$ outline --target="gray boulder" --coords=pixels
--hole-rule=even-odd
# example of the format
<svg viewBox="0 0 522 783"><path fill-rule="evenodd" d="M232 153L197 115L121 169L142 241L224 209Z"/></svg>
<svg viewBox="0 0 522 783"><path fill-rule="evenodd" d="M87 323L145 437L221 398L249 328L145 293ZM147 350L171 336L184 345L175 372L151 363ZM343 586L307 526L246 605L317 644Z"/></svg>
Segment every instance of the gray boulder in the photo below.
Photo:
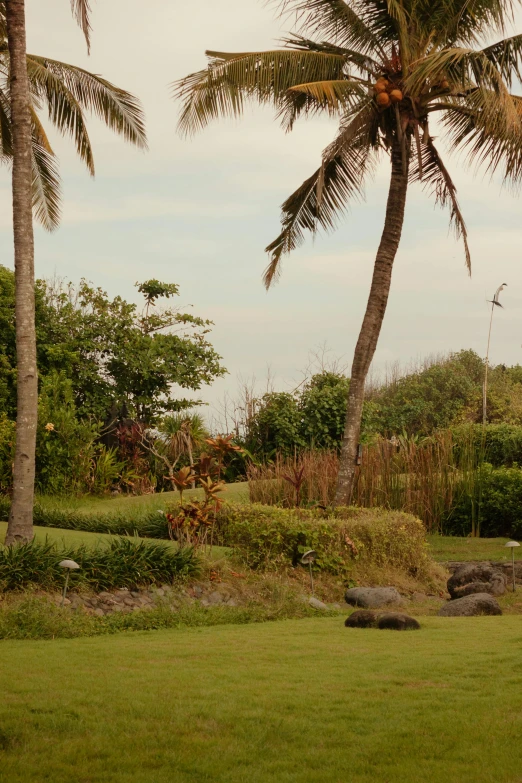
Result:
<svg viewBox="0 0 522 783"><path fill-rule="evenodd" d="M448 601L438 612L438 616L453 616L458 617L488 615L501 615L502 611L496 599L490 593L475 593L463 597Z"/></svg>
<svg viewBox="0 0 522 783"><path fill-rule="evenodd" d="M420 629L420 625L416 619L408 615L401 613L384 613L379 616L376 628L383 629L403 631L410 630L416 630Z"/></svg>
<svg viewBox="0 0 522 783"><path fill-rule="evenodd" d="M449 579L447 585L448 591L452 599L458 599L465 596L473 594L486 593L496 596L502 596L506 591L506 578L505 574L485 563L471 563L464 564L457 568Z"/></svg>
<svg viewBox="0 0 522 783"><path fill-rule="evenodd" d="M309 605L316 609L321 610L326 610L326 612L329 608L325 603L314 597L310 597L308 600Z"/></svg>
<svg viewBox="0 0 522 783"><path fill-rule="evenodd" d="M358 587L349 589L345 592L345 600L348 604L364 608L379 608L390 605L399 605L404 604L404 600L398 591L393 587L378 587L374 588L368 587Z"/></svg>

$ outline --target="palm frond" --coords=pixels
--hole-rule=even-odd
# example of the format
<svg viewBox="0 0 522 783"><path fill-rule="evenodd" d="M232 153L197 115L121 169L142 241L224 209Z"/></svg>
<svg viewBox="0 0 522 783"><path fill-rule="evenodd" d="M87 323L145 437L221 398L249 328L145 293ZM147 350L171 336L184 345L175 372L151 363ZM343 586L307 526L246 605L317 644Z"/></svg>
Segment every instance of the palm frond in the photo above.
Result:
<svg viewBox="0 0 522 783"><path fill-rule="evenodd" d="M508 86L511 87L514 78L522 79L520 67L522 60L522 35L517 35L505 39L483 49L482 52L487 59L495 66Z"/></svg>
<svg viewBox="0 0 522 783"><path fill-rule="evenodd" d="M4 157L11 157L13 153L12 142L11 119L11 113L10 102L8 97L4 90L0 89L0 154Z"/></svg>
<svg viewBox="0 0 522 783"><path fill-rule="evenodd" d="M350 48L335 45L327 41L320 42L295 34L289 37L281 39L282 43L292 49L297 49L307 51L313 51L339 55L345 58L347 63L363 74L370 74L377 78L382 74L382 64L372 57Z"/></svg>
<svg viewBox="0 0 522 783"><path fill-rule="evenodd" d="M264 274L264 284L268 288L280 277L282 256L292 251L303 243L305 230L315 233L321 228L328 231L334 228L352 200L363 197L365 180L372 167L374 146L371 141L375 136L375 125L378 121L378 115L368 97L352 112L351 119L340 131L333 143L324 151L322 165L282 204L282 232L265 250L271 258Z"/></svg>
<svg viewBox="0 0 522 783"><path fill-rule="evenodd" d="M500 167L504 181L516 187L522 184L522 97L510 95L511 104L517 120L512 120L511 110L506 116L503 104L495 93L485 90L476 89L460 102L456 99L452 102L445 102L442 107L443 112L442 121L448 133L451 150L466 150L468 163L484 166L492 176Z"/></svg>
<svg viewBox="0 0 522 783"><path fill-rule="evenodd" d="M63 95L64 100L70 94L82 110L88 110L98 117L112 130L122 136L127 141L146 150L147 144L143 111L139 100L129 93L106 80L81 68L58 61L34 55L28 55L28 73L32 88L46 98L47 103L53 100L53 91ZM59 112L57 117L58 123L61 116ZM61 84L64 89L60 89Z"/></svg>
<svg viewBox="0 0 522 783"><path fill-rule="evenodd" d="M514 18L514 3L509 0L420 0L416 7L416 17L422 16L424 23L436 32L434 43L435 47L461 45L459 46L479 45L484 38L495 32L502 34L508 29Z"/></svg>
<svg viewBox="0 0 522 783"><path fill-rule="evenodd" d="M354 104L356 100L367 97L369 90L359 83L347 80L332 80L328 81L320 81L296 85L290 88L290 91L297 93L302 93L310 96L316 100L323 108L327 108L331 113L337 113L340 109Z"/></svg>
<svg viewBox="0 0 522 783"><path fill-rule="evenodd" d="M467 230L457 197L456 187L431 138L422 146L422 180L423 186L435 199L436 204L443 208L450 207L450 226L454 229L457 239L462 239L464 246L466 267L471 275L471 257L468 242ZM418 181L420 177L419 165L413 159L410 174L410 181Z"/></svg>
<svg viewBox="0 0 522 783"><path fill-rule="evenodd" d="M54 154L33 138L32 149L32 170L33 174L32 185L32 199L34 216L48 231L52 231L59 225L60 215L61 191L57 160Z"/></svg>
<svg viewBox="0 0 522 783"><path fill-rule="evenodd" d="M29 55L27 59L28 65L28 74L31 92L38 100L42 100L46 103L50 120L62 133L71 135L74 140L79 157L85 164L89 172L94 176L94 159L82 109L78 101L63 80L51 70L40 63L39 59Z"/></svg>
<svg viewBox="0 0 522 783"><path fill-rule="evenodd" d="M90 4L89 0L71 0L71 10L77 22L85 37L88 53L90 50L90 34L92 29L90 23Z"/></svg>
<svg viewBox="0 0 522 783"><path fill-rule="evenodd" d="M494 64L483 52L456 48L451 48L429 55L416 63L410 76L406 81L406 88L412 96L422 100L430 100L431 96L426 91L426 84L436 87L441 78L447 79L456 96L466 99L470 95L477 94L495 96L496 109L501 112L502 120L513 126L518 123L518 116L509 90L501 74Z"/></svg>
<svg viewBox="0 0 522 783"><path fill-rule="evenodd" d="M348 3L343 0L281 0L281 14L294 16L298 30L302 33L324 36L338 46L352 48L363 54L371 55L378 58L383 58L385 53L381 39L377 31L367 24L354 8L354 3Z"/></svg>
<svg viewBox="0 0 522 783"><path fill-rule="evenodd" d="M179 123L181 133L192 133L205 127L211 120L221 116L237 117L242 113L245 99L254 98L261 103L270 103L277 106L288 89L299 83L343 78L346 60L343 56L316 52L284 49L272 51L234 54L206 52L211 59L207 69L190 75L174 84L174 96L184 101Z"/></svg>

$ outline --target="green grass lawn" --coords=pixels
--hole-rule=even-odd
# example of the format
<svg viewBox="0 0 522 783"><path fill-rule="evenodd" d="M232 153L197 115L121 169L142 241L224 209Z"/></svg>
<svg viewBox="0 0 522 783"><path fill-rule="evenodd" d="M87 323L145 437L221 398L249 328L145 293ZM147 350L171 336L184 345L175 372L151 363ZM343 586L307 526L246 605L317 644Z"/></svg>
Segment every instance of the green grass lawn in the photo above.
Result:
<svg viewBox="0 0 522 783"><path fill-rule="evenodd" d="M137 496L121 495L114 497L103 497L85 496L78 498L70 497L38 496L37 501L41 506L47 509L55 508L88 513L123 513L127 510L133 513L141 511L162 510L179 501L179 494L175 492L164 492L155 494ZM248 482L238 482L227 485L227 489L222 493L222 498L236 502L249 502ZM197 489L184 492L184 498L203 498L203 490Z"/></svg>
<svg viewBox="0 0 522 783"><path fill-rule="evenodd" d="M243 626L227 626L42 642L1 642L0 684L0 779L5 783L293 783L519 783L522 779L522 619L508 616L497 618L424 618L422 631L405 633L344 629L342 618L314 619Z"/></svg>
<svg viewBox="0 0 522 783"><path fill-rule="evenodd" d="M101 544L106 544L115 537L109 534L93 533L82 531L48 527L41 527L35 526L35 538L39 541L51 540L63 548L78 547L82 545L93 548ZM231 550L226 547L221 547L215 546L202 551L204 555L209 557L213 560L219 559L228 555ZM4 541L7 528L7 522L0 522L0 547ZM169 546L176 547L176 543L172 541L164 541ZM156 543L158 543L158 539L143 539Z"/></svg>
<svg viewBox="0 0 522 783"><path fill-rule="evenodd" d="M504 538L472 538L448 537L437 535L428 536L430 555L439 562L454 560L458 561L479 560L511 561L511 550L504 547L505 543L510 539ZM515 549L515 560L522 559L522 547Z"/></svg>

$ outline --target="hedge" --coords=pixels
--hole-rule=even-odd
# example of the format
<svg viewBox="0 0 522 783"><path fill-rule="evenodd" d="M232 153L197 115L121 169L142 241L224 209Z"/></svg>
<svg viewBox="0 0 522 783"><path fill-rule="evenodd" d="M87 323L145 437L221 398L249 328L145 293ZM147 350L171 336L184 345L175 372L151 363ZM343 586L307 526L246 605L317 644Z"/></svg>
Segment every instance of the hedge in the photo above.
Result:
<svg viewBox="0 0 522 783"><path fill-rule="evenodd" d="M249 506L227 503L220 509L215 536L216 543L233 548L237 556L251 569L272 570L297 564L306 550L313 549L318 553L313 568L334 574L345 574L353 563L360 561L370 563L376 566L400 569L414 576L424 573L429 563L424 527L421 521L406 513L379 509L339 508L327 516L311 510L286 509L253 504Z"/></svg>

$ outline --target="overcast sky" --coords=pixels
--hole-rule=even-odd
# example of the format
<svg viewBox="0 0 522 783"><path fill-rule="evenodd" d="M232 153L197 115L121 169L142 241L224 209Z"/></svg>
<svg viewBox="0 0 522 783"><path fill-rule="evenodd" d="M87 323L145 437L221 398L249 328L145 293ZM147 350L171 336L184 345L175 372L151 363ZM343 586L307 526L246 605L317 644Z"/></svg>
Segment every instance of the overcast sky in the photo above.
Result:
<svg viewBox="0 0 522 783"><path fill-rule="evenodd" d="M216 321L211 339L231 374L200 395L213 404L228 390L233 393L239 376L263 379L269 365L278 388L290 388L306 364L309 351L326 342L333 355L350 360L366 304L374 256L382 228L389 167L384 163L368 188L366 202L356 205L336 233L311 240L284 262L282 281L267 294L260 279L267 260L263 249L279 232L279 205L318 165L321 151L335 132L335 124L324 120L305 121L291 134L285 136L268 109L251 109L241 121L219 121L191 141L175 134L178 108L171 98L170 82L205 66L204 49L242 51L270 48L289 25L282 25L261 0L200 0L197 6L178 0L98 0L94 3L92 51L88 58L81 35L72 20L68 0L27 0L28 49L33 52L86 67L141 97L146 112L150 151L145 153L128 146L94 120L88 125L95 152L96 178L92 181L76 159L71 142L51 135L60 158L64 190L63 220L60 229L51 235L36 229L36 272L41 278L56 275L78 282L84 276L108 291L138 301L133 283L154 277L181 285L181 304L193 303L195 313ZM492 362L522 363L522 201L450 159L469 231L473 263L472 279L466 272L462 247L448 232L448 219L417 186L410 191L402 243L396 260L391 296L374 364L376 372L396 361L404 363L427 354L472 348L484 356L489 314L487 300L501 282L509 283L503 295L505 310L497 311L491 350ZM9 174L4 168L0 181L0 262L12 268Z"/></svg>

